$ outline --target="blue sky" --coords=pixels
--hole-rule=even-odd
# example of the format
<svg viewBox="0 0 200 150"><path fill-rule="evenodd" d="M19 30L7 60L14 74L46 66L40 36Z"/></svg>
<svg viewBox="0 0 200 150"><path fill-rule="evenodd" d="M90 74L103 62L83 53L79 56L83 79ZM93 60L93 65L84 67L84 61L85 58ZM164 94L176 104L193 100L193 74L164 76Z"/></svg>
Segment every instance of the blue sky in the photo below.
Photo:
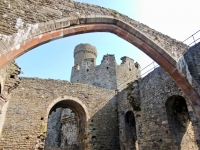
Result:
<svg viewBox="0 0 200 150"><path fill-rule="evenodd" d="M127 42L113 34L109 33L87 33L89 34L84 34L72 36L57 40L51 42L40 46L28 52L17 59L16 61L22 69L23 73L21 76L30 77L48 78L66 80L70 81L71 69L74 63L73 52L75 46L81 43L89 43L96 46L98 52L97 65L99 65L103 56L108 53L109 54L115 54L116 59L118 64L122 63L120 59L123 56L128 56L132 58L140 64L142 68L152 62L152 60L142 52ZM124 1L120 0L76 0L82 2L98 5L109 8L114 9L136 20L145 24L154 29L170 36L178 40L182 41L198 30L200 29L200 9L198 8L200 5L200 1L198 0L183 1L179 0L170 0L166 1L162 0L128 0Z"/></svg>

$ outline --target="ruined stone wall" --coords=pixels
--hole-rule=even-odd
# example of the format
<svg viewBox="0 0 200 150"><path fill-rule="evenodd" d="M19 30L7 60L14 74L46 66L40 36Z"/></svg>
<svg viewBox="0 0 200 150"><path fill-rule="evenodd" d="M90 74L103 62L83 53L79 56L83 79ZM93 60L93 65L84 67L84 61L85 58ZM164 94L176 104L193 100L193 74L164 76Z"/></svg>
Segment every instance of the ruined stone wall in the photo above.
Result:
<svg viewBox="0 0 200 150"><path fill-rule="evenodd" d="M7 66L0 70L0 112L1 114L1 110L4 105L9 99L9 95L13 89L14 89L19 85L20 81L20 79L18 75L21 73L21 68L19 67L18 66L15 62L11 62L11 63L7 65Z"/></svg>
<svg viewBox="0 0 200 150"><path fill-rule="evenodd" d="M124 147L127 146L124 137L125 127L124 114L129 110L135 109L134 112L136 123L136 129L137 137L139 148L142 148L143 150L166 149L173 149L196 150L198 149L197 145L199 142L199 118L197 118L194 111L187 98L167 73L161 68L157 68L146 76L138 81L137 87L133 83L125 90L118 94L119 107L119 114L120 142ZM180 133L181 143L177 144L174 136L173 129L173 118L170 118L172 122L168 121L169 117L167 113L166 102L169 98L174 96L180 96L184 98L186 102L189 118L186 118L187 127L184 129L185 133ZM135 107L135 102L139 104L140 108ZM139 98L135 95L139 93ZM138 93L136 88L139 88L139 92ZM131 89L134 92L130 92ZM183 127L178 126L182 129Z"/></svg>
<svg viewBox="0 0 200 150"><path fill-rule="evenodd" d="M139 79L141 75L140 74L140 65L136 62L135 64L134 60L126 56L125 56L121 58L122 62L121 64L116 67L116 75L117 89L120 91L126 87L127 87L127 84L133 81Z"/></svg>
<svg viewBox="0 0 200 150"><path fill-rule="evenodd" d="M15 62L12 62L6 66L2 69L0 71L0 134L1 136L2 129L5 119L8 103L8 102L10 98L10 94L12 90L18 86L20 82L20 77L19 79L18 75L21 71L21 67L20 69Z"/></svg>
<svg viewBox="0 0 200 150"><path fill-rule="evenodd" d="M8 94L9 93L13 90L12 89L16 88L19 84L20 82L20 78L18 76L21 72L21 68L14 62L12 62L6 66L2 69L0 71L0 94L3 94L5 97L5 91Z"/></svg>
<svg viewBox="0 0 200 150"><path fill-rule="evenodd" d="M138 119L137 118L137 112L135 113L128 100L127 101L127 97L128 91L126 90L121 91L123 92L118 93L117 97L118 103L118 111L119 127L120 145L120 150L127 150L129 149L134 150L138 150L138 139L137 134L138 136L137 130L138 132L138 126L140 123ZM134 113L135 125L131 127L136 129L136 131L135 132L130 130L130 128L127 128L127 120L126 116L128 112L132 112ZM128 136L128 132L129 133L132 132L132 136ZM135 140L132 140L130 143L129 140L132 139L135 138Z"/></svg>
<svg viewBox="0 0 200 150"><path fill-rule="evenodd" d="M72 69L71 82L75 82L87 84L108 89L115 90L117 86L116 81L116 66L117 66L114 55L105 55L100 65L96 66L91 62L86 60L87 61L82 61L82 64L80 65L80 69L78 70L74 68ZM108 57L108 61L107 59Z"/></svg>
<svg viewBox="0 0 200 150"><path fill-rule="evenodd" d="M8 109L6 116L6 120L3 128L1 140L0 145L0 149L9 150L19 150L38 149L44 147L44 142L46 129L45 126L48 118L45 116L47 112L47 108L49 107L53 100L59 98L64 100L66 96L74 97L78 99L86 106L88 113L88 119L86 128L85 139L85 145L86 149L99 149L103 150L114 149L116 150L119 149L119 138L117 116L117 102L115 96L115 91L108 90L87 85L75 83L70 83L66 81L46 79L46 80L35 78L22 78L20 86L17 89L13 90Z"/></svg>
<svg viewBox="0 0 200 150"><path fill-rule="evenodd" d="M124 87L126 87L128 83L135 80L140 77L140 67L138 63L134 63L134 62L135 61L128 57L123 57L121 58L122 62L120 65L117 65L114 55L110 55L108 54L103 56L103 58L100 65L96 66L95 67L94 63L88 60L82 62L78 69L77 70L77 66L72 67L71 82L75 82L87 84L108 89L121 91Z"/></svg>
<svg viewBox="0 0 200 150"><path fill-rule="evenodd" d="M190 47L184 55L185 60L187 63L189 71L195 81L200 85L200 43L199 43L195 45L191 47Z"/></svg>
<svg viewBox="0 0 200 150"><path fill-rule="evenodd" d="M187 135L185 139L183 137L181 145L176 145L172 136L174 134L170 132L170 123L169 125L166 109L166 102L169 97L178 95L183 97L186 101L192 124L195 119L195 115L191 106L187 98L167 73L161 68L158 68L139 81L139 85L141 104L141 115L140 119L141 123L141 134L142 142L141 144L143 148L148 149L154 149L158 148L163 149L176 149L181 148L188 149L198 149L196 144L196 140L194 135L194 131L192 129L191 133Z"/></svg>

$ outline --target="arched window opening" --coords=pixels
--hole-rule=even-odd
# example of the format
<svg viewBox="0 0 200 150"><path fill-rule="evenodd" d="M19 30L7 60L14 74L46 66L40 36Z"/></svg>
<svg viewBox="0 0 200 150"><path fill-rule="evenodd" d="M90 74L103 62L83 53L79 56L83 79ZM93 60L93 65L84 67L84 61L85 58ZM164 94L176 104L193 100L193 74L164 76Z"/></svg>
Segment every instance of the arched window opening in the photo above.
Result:
<svg viewBox="0 0 200 150"><path fill-rule="evenodd" d="M195 150L198 149L197 147L193 128L192 123L190 120L190 119L187 107L186 102L184 98L180 96L171 96L166 102L166 108L168 120L169 128L170 128L171 136L173 144L173 148L180 149L181 149L184 147L189 149L188 145L189 146L192 146ZM189 137L191 138L188 138Z"/></svg>
<svg viewBox="0 0 200 150"><path fill-rule="evenodd" d="M126 149L136 150L137 144L137 139L136 128L136 124L134 114L132 111L128 111L125 116L125 126L126 142Z"/></svg>
<svg viewBox="0 0 200 150"><path fill-rule="evenodd" d="M82 107L78 104L74 104L66 101L59 104L56 104L51 110L48 118L47 131L47 136L45 140L45 149L59 148L64 149L84 149L84 135L86 123L86 118L85 113Z"/></svg>

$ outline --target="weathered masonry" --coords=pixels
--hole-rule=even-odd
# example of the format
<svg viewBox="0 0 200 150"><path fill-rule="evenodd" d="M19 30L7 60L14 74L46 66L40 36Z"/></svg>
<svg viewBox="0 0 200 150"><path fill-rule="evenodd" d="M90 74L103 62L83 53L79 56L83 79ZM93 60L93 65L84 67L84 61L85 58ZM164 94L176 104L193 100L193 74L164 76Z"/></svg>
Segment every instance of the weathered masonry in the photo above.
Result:
<svg viewBox="0 0 200 150"><path fill-rule="evenodd" d="M1 93L8 93L8 100L2 105L1 122L1 127L3 126L1 134L0 149L9 150L25 150L30 149L40 150L44 149L49 150L60 150L64 149L83 150L91 150L95 149L108 150L127 150L131 149L136 150L155 150L159 149L188 150L198 150L200 146L199 127L200 129L200 120L192 104L185 94L162 68L158 68L153 71L144 77L137 76L126 77L126 74L139 75L139 65L131 59L127 57L122 57L122 63L118 66L113 55L105 55L101 64L97 66L94 61L96 57L97 51L95 47L89 44L79 44L75 49L75 63L72 69L72 74L71 79L75 79L73 83L66 81L48 79L30 78L23 78L19 79L18 75L20 68L15 64L11 64L1 70ZM200 56L198 52L200 43L189 49L185 55L185 59L188 64L193 61L192 57L198 58ZM198 71L194 71L194 66L199 63L196 58L194 63L188 67L194 79L198 81L197 75ZM92 80L91 79L100 77L109 78L114 75L113 80L104 82L104 79ZM79 48L79 56L77 56L77 47ZM125 81L129 84L124 86ZM83 84L76 82L85 82Z"/></svg>
<svg viewBox="0 0 200 150"><path fill-rule="evenodd" d="M37 0L33 1L21 0L14 0L12 1L0 1L0 16L2 17L0 25L0 126L1 135L0 142L0 149L5 150L60 150L64 149L89 150L97 149L104 150L155 150L159 149L166 150L170 149L177 150L198 150L200 147L200 87L199 76L200 70L199 66L200 62L200 43L190 48L182 43L150 28L116 11L98 6L82 3L74 2L71 0ZM78 34L83 34L89 32L108 32L113 33L137 47L158 63L162 67L156 69L144 77L140 77L140 65L128 57L121 57L122 63L118 65L115 61L114 55L108 54L104 56L100 65L96 65L97 51L95 47L89 44L81 44L76 47L74 51L74 66L72 67L71 82L58 80L33 78L19 78L20 68L12 61L32 48L55 39Z"/></svg>
<svg viewBox="0 0 200 150"><path fill-rule="evenodd" d="M20 0L20 2L16 0L11 1L1 1L0 6L1 10L0 14L3 18L0 27L0 33L1 37L0 42L0 68L3 68L7 64L34 47L50 41L56 39L77 34L81 34L91 32L109 32L113 33L137 47L158 63L173 79L186 95L191 102L200 117L200 111L199 107L200 103L200 90L199 86L187 70L188 67L183 58L183 54L188 50L188 47L182 43L150 28L149 27L113 10L93 5L83 3L75 2L72 0L59 0L55 1L51 0L38 0L34 1Z"/></svg>
<svg viewBox="0 0 200 150"><path fill-rule="evenodd" d="M96 63L97 51L95 47L89 44L80 44L78 45L77 45L74 51L74 66L72 69L71 78L71 82L75 82L87 84L104 88L114 90L120 90L124 88L128 83L137 79L140 77L140 66L137 62L135 63L134 64L134 60L128 57L123 57L121 58L122 62L120 65L117 65L114 55L109 55L111 54L104 55L100 65L96 66Z"/></svg>

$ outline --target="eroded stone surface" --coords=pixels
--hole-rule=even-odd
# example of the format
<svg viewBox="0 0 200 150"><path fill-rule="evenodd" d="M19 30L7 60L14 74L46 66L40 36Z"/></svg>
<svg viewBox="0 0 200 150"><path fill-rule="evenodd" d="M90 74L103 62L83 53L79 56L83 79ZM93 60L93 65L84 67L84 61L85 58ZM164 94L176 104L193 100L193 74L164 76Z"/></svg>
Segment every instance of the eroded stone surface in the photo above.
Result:
<svg viewBox="0 0 200 150"><path fill-rule="evenodd" d="M20 78L18 76L21 71L21 70L16 63L13 62L7 65L7 66L0 70L0 131L1 133L2 129L5 119L8 104L9 98L10 100L10 95L13 89L15 89L20 83Z"/></svg>
<svg viewBox="0 0 200 150"><path fill-rule="evenodd" d="M143 78L138 81L139 91L139 97L141 100L141 111L134 111L136 120L136 124L138 144L140 148L147 150L160 149L186 149L197 150L198 148L197 144L198 144L199 135L197 133L195 136L195 132L199 132L195 129L199 128L199 120L187 98L174 82L161 68L158 68ZM134 90L134 88L128 88L121 93L120 92L118 97L119 103L119 114L120 122L119 126L122 133L120 136L125 146L126 142L123 139L123 132L125 132L124 128L125 124L123 118L125 117L124 114L127 110L133 111L131 108L131 104L128 105L128 94L130 90ZM186 105L180 105L174 102L173 105L169 105L166 103L169 98L174 96L177 97L177 96L181 97L180 102L186 101ZM184 111L178 111L182 109ZM136 94L136 98L138 98Z"/></svg>
<svg viewBox="0 0 200 150"><path fill-rule="evenodd" d="M61 129L61 113L62 109L61 108L57 108L55 111L51 112L51 113L48 118L47 129L47 137L45 141L45 146L48 147L60 147L60 145L61 139L60 141L61 132L60 127Z"/></svg>
<svg viewBox="0 0 200 150"><path fill-rule="evenodd" d="M122 61L120 65L116 64L115 56L110 54L104 55L100 65L96 66L97 51L95 47L89 44L81 44L77 46L76 47L74 51L74 66L72 67L71 78L71 82L74 82L87 84L112 90L116 90L120 91L125 87L126 87L128 83L137 79L140 77L140 65L132 59L126 56L122 57L121 59Z"/></svg>
<svg viewBox="0 0 200 150"><path fill-rule="evenodd" d="M200 84L200 75L199 77L200 73L200 68L198 67L200 67L199 63L200 53L200 43L197 44L189 49L184 55L184 57L187 63L189 68L188 68L191 74L198 84Z"/></svg>
<svg viewBox="0 0 200 150"><path fill-rule="evenodd" d="M121 65L115 67L114 70L123 76L113 78L117 81L110 81L117 83L112 91L108 85L101 89L101 84L95 86L58 80L33 78L23 78L19 86L11 91L12 87L19 84L17 75L20 70L17 66L11 66L11 69L3 69L0 73L3 87L2 89L12 93L9 105L5 124L2 133L0 145L0 149L11 150L22 149L48 150L77 149L86 149L91 150L96 149L109 150L107 149L124 150L133 149L137 150L141 149L145 150L170 149L177 150L181 149L186 150L197 150L200 146L200 129L200 120L194 108L189 99L163 69L158 68L144 77L128 85L126 89L124 89L126 82L130 82L129 78L124 79L124 73L131 72L134 66L139 70L133 60L127 57L123 57ZM112 55L105 55L102 61L104 71L107 71L111 66L107 65L114 60ZM88 67L86 62L95 63L89 58L92 56L87 57L84 63L84 54L79 63L83 63ZM80 66L79 70L83 70L86 76L87 68ZM199 71L195 71L190 74L195 76ZM6 81L6 76L11 77L11 80ZM83 82L84 78L80 78L79 82ZM7 72L17 77L15 79ZM90 79L85 83L90 84ZM197 59L195 64L199 64ZM19 20L19 25L22 24ZM124 68L127 71L123 72ZM101 83L102 80L97 81ZM117 90L118 86L120 90ZM135 78L130 81L137 79Z"/></svg>
<svg viewBox="0 0 200 150"><path fill-rule="evenodd" d="M53 100L63 96L64 101L64 95L68 95L80 99L87 108L90 118L89 116L88 120L84 135L85 145L86 147L91 149L100 148L105 150L109 148L114 149L119 149L118 129L117 118L116 104L115 91L107 90L100 88L95 87L82 84L75 83L73 84L66 81L56 80L46 80L35 78L22 78L20 86L15 90L13 90L12 95L7 113L6 121L3 129L2 136L0 144L0 148L17 150L15 149L25 150L35 148L40 145L40 141L42 141L43 134L46 130L45 126L47 122L46 113L48 107Z"/></svg>

